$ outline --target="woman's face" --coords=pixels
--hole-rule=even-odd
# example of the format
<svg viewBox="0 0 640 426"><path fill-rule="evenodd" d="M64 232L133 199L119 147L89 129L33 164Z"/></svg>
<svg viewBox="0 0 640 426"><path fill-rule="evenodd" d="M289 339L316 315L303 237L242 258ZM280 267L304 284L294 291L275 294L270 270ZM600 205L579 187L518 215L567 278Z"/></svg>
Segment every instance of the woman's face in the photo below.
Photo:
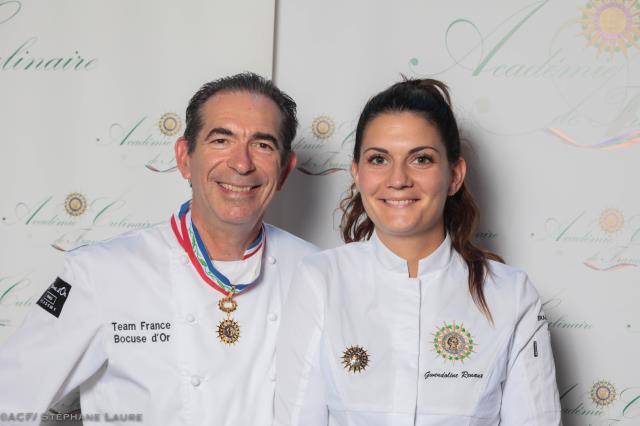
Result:
<svg viewBox="0 0 640 426"><path fill-rule="evenodd" d="M387 112L372 119L364 130L359 162L352 164L352 176L361 196L365 210L375 226L378 234L383 240L387 237L424 237L436 242L441 240L444 235L443 210L447 197L456 193L462 184L466 171L465 161L461 159L452 165L448 163L445 147L436 128L423 117L413 112Z"/></svg>

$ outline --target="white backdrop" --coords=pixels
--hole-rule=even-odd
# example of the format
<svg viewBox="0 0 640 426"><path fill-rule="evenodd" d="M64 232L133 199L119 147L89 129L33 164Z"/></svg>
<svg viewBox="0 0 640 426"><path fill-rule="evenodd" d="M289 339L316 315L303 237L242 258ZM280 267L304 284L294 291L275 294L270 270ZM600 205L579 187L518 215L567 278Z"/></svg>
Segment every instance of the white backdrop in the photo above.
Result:
<svg viewBox="0 0 640 426"><path fill-rule="evenodd" d="M297 145L301 168L271 213L270 219L325 247L340 245L335 207L351 180L347 172L358 114L369 97L405 76L439 78L450 85L459 122L469 144L466 155L471 167L470 185L479 200L483 217L478 240L530 274L545 302L554 346L565 425L640 425L640 311L637 304L640 299L640 203L634 183L639 180L640 138L640 4L631 0L590 0L554 1L509 0L440 2L433 0L381 2L296 0L280 2L277 20L275 81L291 93L300 105L301 129Z"/></svg>
<svg viewBox="0 0 640 426"><path fill-rule="evenodd" d="M484 213L478 240L530 274L542 294L551 326L566 425L640 425L640 323L639 319L640 203L633 189L640 173L634 165L640 151L640 5L632 0L509 0L438 2L434 0L384 2L291 0L278 2L274 52L274 0L172 2L168 1L101 1L59 0L55 2L0 0L0 81L3 142L0 151L0 341L7 337L59 270L64 250L164 220L188 194L187 186L174 170L173 141L183 130L183 112L189 97L205 81L247 69L270 77L273 62L275 81L299 102L301 127L295 144L301 163L268 215L268 220L325 247L339 245L337 203L350 182L348 172L355 122L366 99L406 75L439 78L450 84L457 115L469 145L466 156L471 168L470 182Z"/></svg>
<svg viewBox="0 0 640 426"><path fill-rule="evenodd" d="M265 0L219 1L191 1L187 7L181 2L148 0L132 2L125 0L96 1L60 0L54 2L0 1L0 110L3 115L0 151L0 180L2 187L0 205L0 341L17 326L28 309L59 272L64 250L167 219L180 202L190 197L187 184L174 171L173 143L184 128L184 110L191 95L205 82L232 73L248 70L271 76L274 15L274 2Z"/></svg>

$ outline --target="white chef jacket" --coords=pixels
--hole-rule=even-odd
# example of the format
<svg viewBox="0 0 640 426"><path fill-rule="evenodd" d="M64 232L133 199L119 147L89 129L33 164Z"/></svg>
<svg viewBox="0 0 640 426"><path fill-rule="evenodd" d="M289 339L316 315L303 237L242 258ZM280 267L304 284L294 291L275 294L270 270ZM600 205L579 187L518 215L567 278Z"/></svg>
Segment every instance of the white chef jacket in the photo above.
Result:
<svg viewBox="0 0 640 426"><path fill-rule="evenodd" d="M48 295L52 302L58 297L58 318L38 305L34 307L20 328L0 348L0 413L45 412L50 404L80 384L82 415L95 417L103 422L123 414L142 415L142 425L271 425L273 420L273 402L275 383L275 343L282 305L296 263L304 256L316 251L314 246L276 227L265 225L267 236L261 277L253 287L234 298L239 305L231 317L240 325L240 337L236 344L228 346L217 340L217 324L227 316L216 305L223 296L202 280L177 241L169 225L165 224L129 233L107 241L75 250L67 254L61 279L70 285L62 308L57 293ZM108 424L133 424L123 419Z"/></svg>
<svg viewBox="0 0 640 426"><path fill-rule="evenodd" d="M484 286L484 294L495 323L491 324L476 306L469 293L467 267L447 237L435 252L420 261L417 278L409 278L406 261L392 253L374 233L370 241L354 243L313 255L303 260L296 271L285 307L277 346L276 425L400 426L405 425L472 425L543 426L560 424L560 406L548 328L536 290L522 271L496 262L490 262L490 272ZM344 351L357 346L367 351L368 363L362 371L348 371L343 362ZM444 335L465 340L466 345L442 346ZM462 346L467 349L455 355Z"/></svg>

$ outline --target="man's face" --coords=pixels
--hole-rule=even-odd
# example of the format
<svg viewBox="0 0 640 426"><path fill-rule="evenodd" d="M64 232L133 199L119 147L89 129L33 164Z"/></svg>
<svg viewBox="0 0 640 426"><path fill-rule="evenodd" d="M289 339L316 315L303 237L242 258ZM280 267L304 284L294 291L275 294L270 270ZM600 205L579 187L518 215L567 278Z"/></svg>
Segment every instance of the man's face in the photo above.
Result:
<svg viewBox="0 0 640 426"><path fill-rule="evenodd" d="M216 93L203 104L200 111L202 126L197 137L194 151L189 155L186 139L181 138L177 141L175 150L178 167L184 178L191 180L193 193L192 210L193 219L208 226L224 227L230 225L245 225L252 228L261 221L267 207L276 192L280 190L286 178L295 165L295 154L291 153L282 165L283 144L279 131L282 118L277 105L265 96L244 91Z"/></svg>

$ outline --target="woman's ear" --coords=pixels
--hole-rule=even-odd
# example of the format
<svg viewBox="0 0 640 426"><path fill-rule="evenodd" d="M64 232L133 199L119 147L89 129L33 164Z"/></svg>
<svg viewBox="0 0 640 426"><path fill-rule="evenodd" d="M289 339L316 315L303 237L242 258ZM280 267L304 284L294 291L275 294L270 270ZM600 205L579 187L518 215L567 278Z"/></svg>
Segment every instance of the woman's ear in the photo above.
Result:
<svg viewBox="0 0 640 426"><path fill-rule="evenodd" d="M449 183L448 195L452 196L456 194L464 182L465 177L467 169L466 162L464 158L460 157L451 168L452 178L450 184Z"/></svg>
<svg viewBox="0 0 640 426"><path fill-rule="evenodd" d="M356 189L358 189L359 191L358 172L358 167L356 162L354 161L352 161L351 166L351 173L355 186L356 184Z"/></svg>

